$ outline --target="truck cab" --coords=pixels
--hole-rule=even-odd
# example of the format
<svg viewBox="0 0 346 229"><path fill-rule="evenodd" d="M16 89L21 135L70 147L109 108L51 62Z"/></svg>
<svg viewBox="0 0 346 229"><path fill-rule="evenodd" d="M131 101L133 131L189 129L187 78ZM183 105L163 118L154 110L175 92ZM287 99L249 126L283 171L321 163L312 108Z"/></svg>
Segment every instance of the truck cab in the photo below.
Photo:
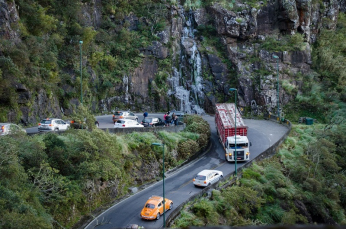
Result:
<svg viewBox="0 0 346 229"><path fill-rule="evenodd" d="M237 161L248 161L250 158L250 152L249 148L250 144L248 139L247 136L242 136L236 135L236 138L235 136L227 137L227 139L224 146L226 152L225 157L227 161L235 161L235 156Z"/></svg>

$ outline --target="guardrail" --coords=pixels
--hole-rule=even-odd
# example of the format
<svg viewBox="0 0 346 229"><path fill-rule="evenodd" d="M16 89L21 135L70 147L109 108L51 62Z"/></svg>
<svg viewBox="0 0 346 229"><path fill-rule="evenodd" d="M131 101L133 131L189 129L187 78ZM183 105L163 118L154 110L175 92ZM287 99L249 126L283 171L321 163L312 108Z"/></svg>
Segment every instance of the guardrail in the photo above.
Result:
<svg viewBox="0 0 346 229"><path fill-rule="evenodd" d="M150 127L132 128L99 128L102 130L110 132L108 133L125 134L133 132L156 132L160 131L175 132L179 132L185 129L186 125L184 122L183 124L174 126L170 126Z"/></svg>
<svg viewBox="0 0 346 229"><path fill-rule="evenodd" d="M185 204L193 200L202 196L206 193L210 192L213 189L223 189L227 187L232 186L242 175L242 170L249 167L255 162L260 161L264 159L272 156L275 154L278 147L286 138L290 132L292 127L291 123L290 121L285 119L280 121L278 117L277 116L268 114L263 117L268 120L277 122L282 124L288 127L288 129L286 133L275 143L270 147L261 153L256 157L250 161L246 163L241 167L237 169L237 178L234 178L222 186L218 187L217 188L218 182L214 184L204 188L201 192L192 196L181 204L171 211L166 220L166 226L169 227L174 220L180 213ZM224 177L224 180L229 179L232 175L233 177L234 172L229 174Z"/></svg>

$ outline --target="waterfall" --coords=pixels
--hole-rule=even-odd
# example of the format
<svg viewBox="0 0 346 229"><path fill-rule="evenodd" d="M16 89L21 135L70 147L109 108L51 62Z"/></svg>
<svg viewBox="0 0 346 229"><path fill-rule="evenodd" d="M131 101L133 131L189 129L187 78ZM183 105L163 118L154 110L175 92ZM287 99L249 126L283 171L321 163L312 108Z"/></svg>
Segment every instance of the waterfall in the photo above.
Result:
<svg viewBox="0 0 346 229"><path fill-rule="evenodd" d="M204 109L199 106L204 103L204 98L202 81L203 79L201 75L202 73L202 65L201 56L198 50L197 45L195 38L194 19L192 11L190 10L187 16L187 20L185 21L185 25L182 30L181 39L181 45L182 51L180 55L179 65L179 69L173 66L173 73L170 79L172 87L168 92L169 95L173 95L180 100L180 110L186 113L204 114Z"/></svg>
<svg viewBox="0 0 346 229"><path fill-rule="evenodd" d="M124 97L125 103L128 103L129 101L129 95L130 97L129 90L129 81L128 76L124 75L123 78L123 86L125 90L125 94Z"/></svg>

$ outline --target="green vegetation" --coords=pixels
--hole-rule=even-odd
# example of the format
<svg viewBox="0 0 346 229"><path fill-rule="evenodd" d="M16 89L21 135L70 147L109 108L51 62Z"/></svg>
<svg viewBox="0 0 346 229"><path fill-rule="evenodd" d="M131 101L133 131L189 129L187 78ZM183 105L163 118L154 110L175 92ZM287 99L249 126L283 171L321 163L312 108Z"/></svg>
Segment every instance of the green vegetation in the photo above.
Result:
<svg viewBox="0 0 346 229"><path fill-rule="evenodd" d="M237 3L246 4L249 6L253 8L260 8L262 5L259 1L255 0L206 0L185 0L183 4L185 9L190 9L194 10L202 7L209 6L216 4L220 5L223 8L232 11L238 11ZM264 0L263 3L265 5L267 4L267 0ZM176 1L172 1L170 2L174 2Z"/></svg>
<svg viewBox="0 0 346 229"><path fill-rule="evenodd" d="M293 35L289 35L278 38L274 37L274 36L265 38L265 41L261 42L261 48L270 51L278 52L281 51L288 51L303 50L305 47L304 39L302 34L298 33L297 33Z"/></svg>
<svg viewBox="0 0 346 229"><path fill-rule="evenodd" d="M18 121L21 113L17 103L17 94L11 86L13 80L24 85L29 91L34 93L28 100L27 105L30 110L35 98L35 93L40 93L42 89L49 95L49 99L57 98L64 109L70 109L70 100L79 97L80 93L80 76L80 50L79 41L83 40L82 51L82 65L84 104L89 107L95 100L101 100L108 95L115 95L114 87L121 83L124 76L130 73L141 64L143 57L138 49L150 46L151 42L158 39L155 33L164 29L167 9L164 4L148 0L138 1L134 0L126 1L120 1L106 0L99 4L92 6L90 1L81 1L77 0L65 1L54 0L50 1L18 0L16 4L19 10L20 20L17 27L13 24L14 29L18 29L21 42L15 42L4 39L0 41L1 54L0 59L1 77L0 94L0 104L3 109L0 114L0 121L7 121L6 115L2 114L2 111L16 110L19 114ZM88 7L95 7L95 14L99 14L102 19L98 25L89 20L84 16ZM133 23L130 18L135 15L139 18L138 23ZM91 18L98 15L90 15Z"/></svg>
<svg viewBox="0 0 346 229"><path fill-rule="evenodd" d="M224 225L233 226L256 225L271 225L275 224L290 225L311 223L331 224L329 223L346 224L345 212L346 208L346 197L345 193L346 183L346 177L344 173L346 166L345 159L346 125L345 121L338 125L318 125L310 126L302 125L294 126L289 136L281 147L277 155L269 159L258 162L251 167L243 170L239 183L221 190L213 190L211 198L202 198L187 204L182 211L181 215L175 222L174 227Z"/></svg>
<svg viewBox="0 0 346 229"><path fill-rule="evenodd" d="M327 123L337 120L345 116L346 110L346 66L345 68L346 54L345 38L346 30L346 15L340 12L338 20L336 31L324 30L323 29L313 49L312 55L313 61L313 67L317 72L317 74L309 74L307 75L297 74L296 78L302 82L302 87L301 92L297 93L296 90L284 82L283 86L294 94L296 94L296 99L287 105L284 109L286 113L286 118L296 121L300 117L312 117L316 119L320 122Z"/></svg>
<svg viewBox="0 0 346 229"><path fill-rule="evenodd" d="M150 145L155 142L164 142L166 155L165 166L167 170L176 166L206 145L210 135L209 126L199 115L186 116L186 130L178 133L169 133L165 131L161 131L156 134L150 132L132 133L125 135L116 135L97 129L89 131L83 130L69 130L61 134L52 133L30 136L20 133L13 136L1 136L0 141L0 147L2 151L0 155L0 215L1 221L0 228L58 228L62 226L69 229L81 218L102 205L112 202L110 192L117 193L115 199L128 194L128 187L143 184L161 177L162 165L162 148Z"/></svg>

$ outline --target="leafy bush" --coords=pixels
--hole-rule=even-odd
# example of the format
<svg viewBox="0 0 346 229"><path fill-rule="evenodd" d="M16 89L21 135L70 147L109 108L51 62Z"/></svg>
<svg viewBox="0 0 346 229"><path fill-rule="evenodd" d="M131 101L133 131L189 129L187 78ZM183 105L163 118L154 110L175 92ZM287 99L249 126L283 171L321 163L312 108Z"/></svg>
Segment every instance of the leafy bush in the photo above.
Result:
<svg viewBox="0 0 346 229"><path fill-rule="evenodd" d="M180 159L186 159L198 151L200 147L199 146L195 141L189 139L187 140L183 140L179 142L178 147L178 154Z"/></svg>

